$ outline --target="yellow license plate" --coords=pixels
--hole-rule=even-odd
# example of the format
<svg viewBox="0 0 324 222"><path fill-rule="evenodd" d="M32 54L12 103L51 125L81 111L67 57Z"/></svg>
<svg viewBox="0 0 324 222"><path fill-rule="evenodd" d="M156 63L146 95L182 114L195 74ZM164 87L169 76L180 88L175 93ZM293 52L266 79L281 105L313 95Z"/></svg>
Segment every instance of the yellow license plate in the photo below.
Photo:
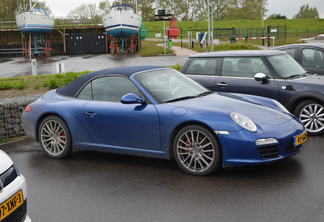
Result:
<svg viewBox="0 0 324 222"><path fill-rule="evenodd" d="M1 221L11 214L13 212L19 207L23 204L24 201L23 196L22 190L20 190L11 197L5 201L5 202L0 205L0 221Z"/></svg>
<svg viewBox="0 0 324 222"><path fill-rule="evenodd" d="M295 146L298 146L306 142L307 140L307 133L306 131L301 134L294 137L294 140Z"/></svg>

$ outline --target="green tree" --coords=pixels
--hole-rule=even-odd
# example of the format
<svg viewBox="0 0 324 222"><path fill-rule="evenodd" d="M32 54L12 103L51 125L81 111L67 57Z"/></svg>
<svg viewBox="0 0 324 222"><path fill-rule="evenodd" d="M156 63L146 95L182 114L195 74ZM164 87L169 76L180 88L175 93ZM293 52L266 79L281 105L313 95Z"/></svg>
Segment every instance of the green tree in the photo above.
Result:
<svg viewBox="0 0 324 222"><path fill-rule="evenodd" d="M264 18L266 11L267 0L230 0L229 6L225 17L227 19L259 19Z"/></svg>
<svg viewBox="0 0 324 222"><path fill-rule="evenodd" d="M225 16L230 3L230 1L228 0L209 0L209 5L210 3L209 9L211 13L213 13L215 19L219 20L223 18ZM208 8L208 0L195 0L193 4L194 20L206 20L208 15L207 16Z"/></svg>
<svg viewBox="0 0 324 222"><path fill-rule="evenodd" d="M74 18L72 19L77 19L84 23L87 21L91 22L92 23L97 23L101 22L102 17L101 16L98 9L96 4L83 4L78 7L72 10L68 13L68 16Z"/></svg>
<svg viewBox="0 0 324 222"><path fill-rule="evenodd" d="M138 0L138 10L142 16L142 20L145 21L154 21L155 17L155 9L154 4L155 6L155 0Z"/></svg>
<svg viewBox="0 0 324 222"><path fill-rule="evenodd" d="M98 7L100 11L101 14L103 15L109 13L111 9L112 4L111 3L109 0L107 0L99 2L99 6Z"/></svg>
<svg viewBox="0 0 324 222"><path fill-rule="evenodd" d="M317 8L315 7L310 7L309 4L306 4L301 6L299 12L293 17L296 19L313 18L317 19L319 18L319 14Z"/></svg>
<svg viewBox="0 0 324 222"><path fill-rule="evenodd" d="M284 15L273 13L275 14L273 14L267 17L269 18L266 19L286 19L288 18Z"/></svg>
<svg viewBox="0 0 324 222"><path fill-rule="evenodd" d="M16 13L19 6L26 7L24 8L29 8L29 0L0 0L0 18L15 18ZM33 1L32 4L37 8L43 8L47 13L51 13L51 11L44 1L43 2Z"/></svg>
<svg viewBox="0 0 324 222"><path fill-rule="evenodd" d="M188 20L192 20L193 18L193 10L195 2L194 0L158 0L156 1L157 5L157 8L160 9L166 9L167 13L169 13L174 14L177 20L183 20L181 21Z"/></svg>

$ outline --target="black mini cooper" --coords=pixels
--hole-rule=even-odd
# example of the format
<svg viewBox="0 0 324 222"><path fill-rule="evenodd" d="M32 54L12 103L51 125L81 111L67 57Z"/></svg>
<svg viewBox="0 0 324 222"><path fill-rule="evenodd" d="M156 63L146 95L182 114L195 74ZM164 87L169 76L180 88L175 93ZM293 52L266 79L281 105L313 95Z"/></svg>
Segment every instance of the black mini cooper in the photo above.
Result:
<svg viewBox="0 0 324 222"><path fill-rule="evenodd" d="M265 51L229 51L197 54L190 56L188 60L183 67L182 72L211 90L216 91L250 94L267 97L277 100L282 103L285 107L303 122L308 132L313 135L324 133L324 76L314 75L309 73L297 62L285 52L271 50Z"/></svg>

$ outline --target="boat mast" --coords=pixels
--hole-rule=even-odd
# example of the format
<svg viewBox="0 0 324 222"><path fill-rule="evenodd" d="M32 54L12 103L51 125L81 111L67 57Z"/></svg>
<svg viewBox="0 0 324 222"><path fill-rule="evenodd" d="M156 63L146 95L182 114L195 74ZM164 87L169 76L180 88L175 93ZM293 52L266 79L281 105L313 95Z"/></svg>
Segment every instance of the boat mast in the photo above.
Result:
<svg viewBox="0 0 324 222"><path fill-rule="evenodd" d="M32 36L30 32L29 34L29 58L31 61L32 57L31 53L32 55L32 42L31 44L32 40ZM31 11L32 8L32 0L29 0L29 7Z"/></svg>

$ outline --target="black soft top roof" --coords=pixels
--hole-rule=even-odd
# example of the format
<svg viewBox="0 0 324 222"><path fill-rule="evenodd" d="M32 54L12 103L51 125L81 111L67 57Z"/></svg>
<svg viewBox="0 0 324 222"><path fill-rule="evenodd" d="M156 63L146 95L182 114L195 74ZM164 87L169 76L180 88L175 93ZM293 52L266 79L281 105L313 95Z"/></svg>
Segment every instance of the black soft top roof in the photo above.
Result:
<svg viewBox="0 0 324 222"><path fill-rule="evenodd" d="M162 68L164 67L156 66L131 66L133 67L129 67L115 68L107 69L91 73L83 75L66 86L57 89L56 92L62 95L67 96L74 97L82 86L86 83L92 79L104 76L116 74L125 76L129 78L132 74L139 72L155 69Z"/></svg>

